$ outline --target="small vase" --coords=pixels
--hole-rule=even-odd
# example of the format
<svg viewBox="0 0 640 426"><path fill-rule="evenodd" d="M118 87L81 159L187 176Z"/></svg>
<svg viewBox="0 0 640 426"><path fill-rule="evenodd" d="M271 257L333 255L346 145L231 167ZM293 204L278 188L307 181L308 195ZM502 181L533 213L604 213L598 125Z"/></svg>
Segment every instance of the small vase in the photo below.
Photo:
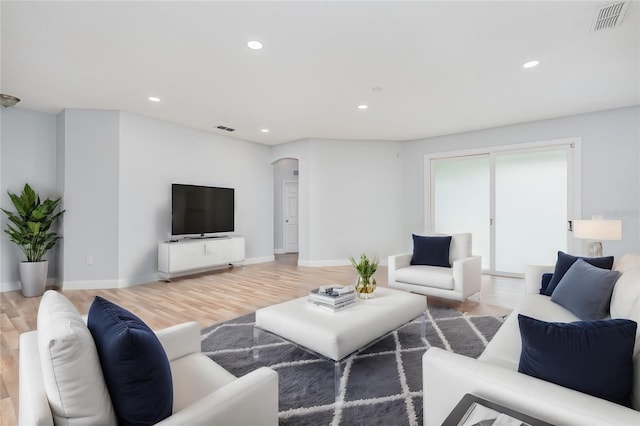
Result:
<svg viewBox="0 0 640 426"><path fill-rule="evenodd" d="M368 299L372 298L377 285L374 277L372 276L365 277L359 275L356 282L355 289L358 295L362 299Z"/></svg>

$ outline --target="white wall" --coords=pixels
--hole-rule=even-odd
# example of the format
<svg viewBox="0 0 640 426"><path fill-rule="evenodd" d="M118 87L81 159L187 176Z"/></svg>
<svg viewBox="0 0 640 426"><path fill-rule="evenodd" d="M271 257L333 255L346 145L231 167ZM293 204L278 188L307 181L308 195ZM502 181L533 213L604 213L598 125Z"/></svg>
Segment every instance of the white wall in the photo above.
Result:
<svg viewBox="0 0 640 426"><path fill-rule="evenodd" d="M124 286L152 280L157 271L157 243L169 239L171 232L171 183L178 183L235 188L235 235L244 235L246 243L246 256L249 262L273 260L273 171L269 159L269 148L263 145L187 128L145 117L121 112L120 128L119 183L120 198L119 209L119 285Z"/></svg>
<svg viewBox="0 0 640 426"><path fill-rule="evenodd" d="M56 116L48 114L38 113L14 107L9 109L0 108L1 136L0 157L0 205L6 210L15 211L7 192L20 193L25 183L29 183L42 199L49 198L55 199L61 195L56 188ZM0 213L0 291L19 290L19 281L18 262L26 260L21 250L8 237L5 232L7 220L5 213ZM55 277L57 273L56 262L56 249L47 253L43 258L50 260L48 277Z"/></svg>
<svg viewBox="0 0 640 426"><path fill-rule="evenodd" d="M298 161L295 159L286 158L277 161L273 164L274 182L274 253L284 253L283 234L284 209L283 194L285 181L298 181L298 174L293 174L298 171Z"/></svg>
<svg viewBox="0 0 640 426"><path fill-rule="evenodd" d="M402 215L402 142L309 139L273 147L272 156L274 160L287 157L299 159L300 239L299 264L311 266L348 264L348 258L364 252L371 256L378 255L382 263L386 264L387 256L398 251L403 226L399 219Z"/></svg>
<svg viewBox="0 0 640 426"><path fill-rule="evenodd" d="M65 138L59 150L63 155L64 172L58 175L64 180L57 185L64 188L63 196L65 213L63 220L64 255L63 260L64 288L112 287L117 285L118 269L118 220L119 198L118 178L119 174L119 142L120 114L116 111L67 109L64 113L64 131L59 133ZM86 263L89 256L93 261L91 265Z"/></svg>
<svg viewBox="0 0 640 426"><path fill-rule="evenodd" d="M603 242L605 253L617 256L630 252L640 253L640 177L638 160L640 156L640 107L632 107L503 127L405 142L404 147L404 185L405 191L403 220L404 248L411 248L411 232L423 232L424 218L424 155L435 153L574 137L582 139L582 218L589 218L593 215L601 215L607 218L623 220L623 240Z"/></svg>

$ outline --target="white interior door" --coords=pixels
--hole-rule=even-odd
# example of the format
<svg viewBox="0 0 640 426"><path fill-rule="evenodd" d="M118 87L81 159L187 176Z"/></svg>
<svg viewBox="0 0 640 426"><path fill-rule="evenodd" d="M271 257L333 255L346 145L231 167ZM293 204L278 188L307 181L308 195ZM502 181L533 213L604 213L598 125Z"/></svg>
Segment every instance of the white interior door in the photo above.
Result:
<svg viewBox="0 0 640 426"><path fill-rule="evenodd" d="M283 226L284 236L283 234L284 250L287 253L298 252L298 182L294 181L285 181L283 194L284 194L283 218L284 222Z"/></svg>

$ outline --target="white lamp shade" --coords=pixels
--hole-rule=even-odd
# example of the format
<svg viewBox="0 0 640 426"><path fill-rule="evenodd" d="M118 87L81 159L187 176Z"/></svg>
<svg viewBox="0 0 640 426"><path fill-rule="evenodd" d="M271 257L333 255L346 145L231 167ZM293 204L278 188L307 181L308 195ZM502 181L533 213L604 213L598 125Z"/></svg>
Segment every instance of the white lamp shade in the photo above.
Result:
<svg viewBox="0 0 640 426"><path fill-rule="evenodd" d="M622 222L619 220L603 220L595 219L593 220L573 220L573 233L576 238L595 240L622 240Z"/></svg>

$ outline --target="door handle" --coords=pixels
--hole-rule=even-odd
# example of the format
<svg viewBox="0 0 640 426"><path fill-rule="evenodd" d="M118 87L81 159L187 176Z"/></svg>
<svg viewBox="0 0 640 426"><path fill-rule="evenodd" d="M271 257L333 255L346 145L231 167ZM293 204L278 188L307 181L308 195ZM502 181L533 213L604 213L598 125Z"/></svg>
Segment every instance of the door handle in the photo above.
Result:
<svg viewBox="0 0 640 426"><path fill-rule="evenodd" d="M287 220L285 220L286 223L290 223L289 222L288 218Z"/></svg>

